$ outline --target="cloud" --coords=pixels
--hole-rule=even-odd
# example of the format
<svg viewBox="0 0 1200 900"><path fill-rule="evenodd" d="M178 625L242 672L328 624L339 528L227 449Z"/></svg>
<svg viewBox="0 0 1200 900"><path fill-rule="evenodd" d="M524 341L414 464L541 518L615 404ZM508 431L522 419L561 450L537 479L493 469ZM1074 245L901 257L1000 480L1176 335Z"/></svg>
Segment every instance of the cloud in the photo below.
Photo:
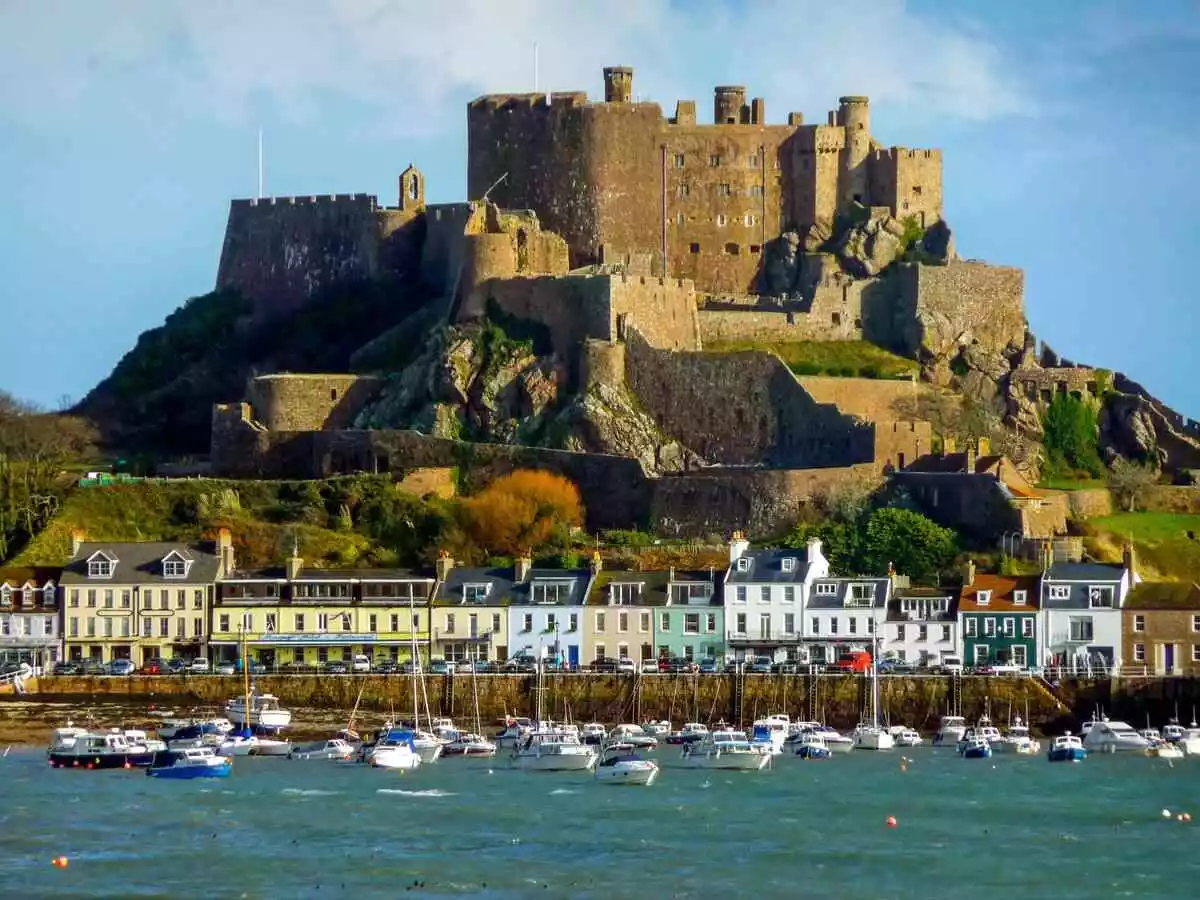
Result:
<svg viewBox="0 0 1200 900"><path fill-rule="evenodd" d="M608 63L636 66L635 90L672 108L675 98L696 98L704 109L710 83L732 80L767 98L775 122L793 108L818 118L843 93L866 93L907 113L987 120L1031 110L1018 65L998 46L965 24L913 13L899 0L844 0L836 5L810 0L763 0L738 7L729 0L644 0L621 7L595 0L421 0L204 0L122 0L120 17L109 6L81 0L31 0L9 5L0 42L0 120L38 131L66 130L134 104L142 118L208 117L220 121L246 121L267 111L300 120L317 120L338 104L360 104L382 132L430 134L462 120L461 102L477 93L533 89L533 43L538 42L540 89L599 89L599 68Z"/></svg>

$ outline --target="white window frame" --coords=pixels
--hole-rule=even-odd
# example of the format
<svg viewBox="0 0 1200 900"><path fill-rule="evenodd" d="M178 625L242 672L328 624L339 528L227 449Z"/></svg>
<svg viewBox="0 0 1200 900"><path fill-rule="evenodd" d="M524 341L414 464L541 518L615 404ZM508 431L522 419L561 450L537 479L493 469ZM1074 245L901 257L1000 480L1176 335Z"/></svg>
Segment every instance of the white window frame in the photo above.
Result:
<svg viewBox="0 0 1200 900"><path fill-rule="evenodd" d="M783 572L790 573L796 570L796 557L784 557L781 562L781 568Z"/></svg>
<svg viewBox="0 0 1200 900"><path fill-rule="evenodd" d="M1034 621L1032 616L1022 617L1021 634L1021 638L1032 638L1034 635Z"/></svg>
<svg viewBox="0 0 1200 900"><path fill-rule="evenodd" d="M482 583L465 583L463 586L463 603L485 603L490 593L491 585L490 581Z"/></svg>
<svg viewBox="0 0 1200 900"><path fill-rule="evenodd" d="M1110 585L1089 585L1088 590L1088 603L1090 609L1117 609L1117 599L1115 586ZM1106 597L1108 602L1099 602Z"/></svg>
<svg viewBox="0 0 1200 900"><path fill-rule="evenodd" d="M1069 585L1056 585L1052 584L1048 586L1048 597L1052 600L1067 600L1070 596L1070 589Z"/></svg>
<svg viewBox="0 0 1200 900"><path fill-rule="evenodd" d="M978 591L976 597L977 605L982 606L986 606L990 604L992 595L992 591L988 590L981 591Z"/></svg>
<svg viewBox="0 0 1200 900"><path fill-rule="evenodd" d="M612 582L609 586L609 599L610 605L634 605L641 599L643 584L638 582Z"/></svg>
<svg viewBox="0 0 1200 900"><path fill-rule="evenodd" d="M1015 606L1023 606L1027 604L1027 590L1023 589L1013 591L1013 601Z"/></svg>
<svg viewBox="0 0 1200 900"><path fill-rule="evenodd" d="M683 632L686 635L699 635L701 632L701 622L700 613L687 613L684 615ZM694 617L694 628L692 621Z"/></svg>
<svg viewBox="0 0 1200 900"><path fill-rule="evenodd" d="M819 582L814 587L814 592L816 596L836 596L838 592L838 584L834 582Z"/></svg>
<svg viewBox="0 0 1200 900"><path fill-rule="evenodd" d="M1145 661L1145 645L1140 643L1133 644L1133 658L1135 662L1144 663Z"/></svg>
<svg viewBox="0 0 1200 900"><path fill-rule="evenodd" d="M1145 618L1144 614L1135 614L1133 617L1133 632L1138 633L1145 633Z"/></svg>
<svg viewBox="0 0 1200 900"><path fill-rule="evenodd" d="M973 616L965 619L964 634L967 637L978 637L978 618Z"/></svg>

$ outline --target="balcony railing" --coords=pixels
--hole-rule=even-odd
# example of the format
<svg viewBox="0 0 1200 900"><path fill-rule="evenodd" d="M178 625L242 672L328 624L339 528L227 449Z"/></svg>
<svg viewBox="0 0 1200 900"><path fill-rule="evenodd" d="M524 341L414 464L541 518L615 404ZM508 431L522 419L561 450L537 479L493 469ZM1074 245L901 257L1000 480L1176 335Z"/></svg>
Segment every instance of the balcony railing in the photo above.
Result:
<svg viewBox="0 0 1200 900"><path fill-rule="evenodd" d="M770 629L766 630L733 631L726 632L726 639L729 644L735 646L764 645L783 645L801 643L804 639L799 632Z"/></svg>
<svg viewBox="0 0 1200 900"><path fill-rule="evenodd" d="M455 630L435 629L433 635L435 641L452 642L483 643L491 642L493 632L489 630L472 632L468 630L464 632Z"/></svg>

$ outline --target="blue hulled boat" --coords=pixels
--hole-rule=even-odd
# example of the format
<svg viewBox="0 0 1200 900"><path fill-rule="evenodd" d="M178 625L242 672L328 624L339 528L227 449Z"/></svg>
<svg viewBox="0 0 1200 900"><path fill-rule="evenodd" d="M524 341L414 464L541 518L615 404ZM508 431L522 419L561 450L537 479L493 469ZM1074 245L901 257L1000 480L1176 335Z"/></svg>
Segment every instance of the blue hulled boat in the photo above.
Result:
<svg viewBox="0 0 1200 900"><path fill-rule="evenodd" d="M981 735L976 735L967 739L965 744L959 751L964 758L973 759L989 758L992 754L991 746L987 739Z"/></svg>
<svg viewBox="0 0 1200 900"><path fill-rule="evenodd" d="M183 779L227 777L231 773L232 762L229 758L218 756L209 748L190 748L180 751L168 751L156 755L154 762L147 770L147 775L151 777Z"/></svg>
<svg viewBox="0 0 1200 900"><path fill-rule="evenodd" d="M1087 753L1080 738L1069 733L1055 738L1048 751L1048 761L1053 762L1078 762L1086 759Z"/></svg>

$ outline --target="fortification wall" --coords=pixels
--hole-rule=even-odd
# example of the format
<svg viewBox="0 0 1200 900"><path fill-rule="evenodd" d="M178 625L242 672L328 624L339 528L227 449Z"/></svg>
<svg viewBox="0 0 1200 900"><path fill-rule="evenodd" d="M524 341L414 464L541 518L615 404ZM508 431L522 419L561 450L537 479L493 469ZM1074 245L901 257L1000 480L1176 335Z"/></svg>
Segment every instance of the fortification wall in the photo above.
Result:
<svg viewBox="0 0 1200 900"><path fill-rule="evenodd" d="M800 375L796 379L817 402L835 404L842 412L875 421L905 420L911 418L911 412L918 398L929 391L928 387L914 380L894 380Z"/></svg>
<svg viewBox="0 0 1200 900"><path fill-rule="evenodd" d="M1066 493L1050 493L1035 501L1022 501L1018 506L1021 519L1022 534L1026 537L1037 538L1050 538L1067 533L1066 521L1070 511L1070 503Z"/></svg>
<svg viewBox="0 0 1200 900"><path fill-rule="evenodd" d="M901 219L911 216L926 228L943 218L942 189L943 158L940 150L893 147L874 150L870 157L871 199L873 205L887 206L893 216Z"/></svg>
<svg viewBox="0 0 1200 900"><path fill-rule="evenodd" d="M588 339L579 348L580 393L585 393L597 385L602 384L615 387L625 384L625 345L619 342Z"/></svg>
<svg viewBox="0 0 1200 900"><path fill-rule="evenodd" d="M697 350L702 348L696 296L694 284L687 280L621 274L608 277L611 313L615 327L614 333L619 335L622 321L634 325L652 346L664 349Z"/></svg>
<svg viewBox="0 0 1200 900"><path fill-rule="evenodd" d="M1089 490L1078 490L1070 492L1066 495L1069 506L1069 513L1073 518L1084 519L1110 515L1114 509L1110 492L1106 489L1091 489Z"/></svg>
<svg viewBox="0 0 1200 900"><path fill-rule="evenodd" d="M572 359L579 343L588 338L611 340L615 338L608 276L567 275L563 276L539 276L489 280L476 289L472 307L485 310L489 301L508 315L541 323L548 329L554 351L564 359Z"/></svg>
<svg viewBox="0 0 1200 900"><path fill-rule="evenodd" d="M421 273L424 281L447 295L452 292L462 269L466 248L466 230L475 208L475 203L456 203L427 206L425 217L425 240L422 248Z"/></svg>
<svg viewBox="0 0 1200 900"><path fill-rule="evenodd" d="M845 145L845 129L830 124L805 126L799 130L792 144L794 171L798 172L792 197L792 211L795 222L802 226L820 221L831 223L836 215L839 201L838 186L841 152Z"/></svg>
<svg viewBox="0 0 1200 900"><path fill-rule="evenodd" d="M979 262L953 261L945 265L912 264L901 266L897 275L899 290L894 312L896 348L907 355L943 364L943 373L948 375L948 363L967 345L977 343L980 350L997 355L1009 347L1023 348L1026 326L1023 303L1023 274L1020 269L994 266Z"/></svg>
<svg viewBox="0 0 1200 900"><path fill-rule="evenodd" d="M1019 369L1013 372L1011 378L1029 400L1048 404L1056 393L1078 394L1081 396L1095 398L1097 394L1097 371L1088 367L1072 367L1068 368L1034 369Z"/></svg>
<svg viewBox="0 0 1200 900"><path fill-rule="evenodd" d="M765 464L788 468L833 467L872 462L874 455L874 427L842 414L833 406L816 403L777 356L759 351L727 353L672 352L655 349L632 327L626 334L626 382L662 430L711 463L727 465Z"/></svg>
<svg viewBox="0 0 1200 900"><path fill-rule="evenodd" d="M216 283L217 289L235 289L254 302L259 314L278 314L296 309L319 291L332 285L377 277L380 271L380 241L402 224L394 217L380 216L375 196L357 194L236 200L231 203Z"/></svg>
<svg viewBox="0 0 1200 900"><path fill-rule="evenodd" d="M247 386L247 398L253 410L253 417L269 430L281 432L340 429L349 427L368 400L377 393L382 382L378 377L365 375L282 373L251 378Z"/></svg>

